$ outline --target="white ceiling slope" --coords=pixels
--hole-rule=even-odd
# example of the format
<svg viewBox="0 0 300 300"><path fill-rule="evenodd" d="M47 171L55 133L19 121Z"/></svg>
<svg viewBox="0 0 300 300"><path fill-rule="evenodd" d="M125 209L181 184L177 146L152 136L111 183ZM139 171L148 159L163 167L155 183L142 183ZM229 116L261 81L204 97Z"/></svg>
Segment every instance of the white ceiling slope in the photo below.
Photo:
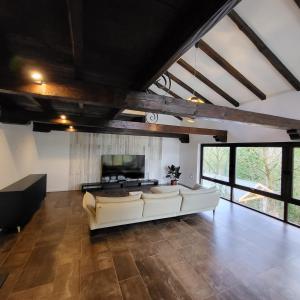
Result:
<svg viewBox="0 0 300 300"><path fill-rule="evenodd" d="M235 10L292 73L300 81L300 10L293 0L242 0ZM203 40L224 58L267 96L267 100L273 96L295 90L286 80L270 63L238 28L230 18L226 16L204 36ZM241 104L261 100L203 52L193 47L181 57L194 68L204 75L211 81ZM168 71L216 105L233 107L229 102L176 63ZM172 81L171 90L180 97L187 99L192 94ZM152 85L150 88L157 94L168 95L166 92Z"/></svg>

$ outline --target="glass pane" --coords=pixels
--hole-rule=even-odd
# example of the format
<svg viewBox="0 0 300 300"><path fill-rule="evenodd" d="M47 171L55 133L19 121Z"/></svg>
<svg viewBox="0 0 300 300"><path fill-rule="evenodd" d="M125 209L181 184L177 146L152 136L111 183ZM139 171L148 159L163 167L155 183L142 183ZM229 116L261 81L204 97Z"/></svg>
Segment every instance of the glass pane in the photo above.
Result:
<svg viewBox="0 0 300 300"><path fill-rule="evenodd" d="M288 204L288 222L295 224L300 226L300 206L292 204Z"/></svg>
<svg viewBox="0 0 300 300"><path fill-rule="evenodd" d="M300 199L300 148L294 148L293 163L293 198L298 199Z"/></svg>
<svg viewBox="0 0 300 300"><path fill-rule="evenodd" d="M230 200L230 190L231 190L229 186L224 185L212 182L213 181L203 180L202 181L202 185L205 187L209 188L215 186L217 188L220 193L220 197L224 198L228 200Z"/></svg>
<svg viewBox="0 0 300 300"><path fill-rule="evenodd" d="M253 188L277 194L281 194L281 177L282 155L282 147L237 147L236 152L236 184Z"/></svg>
<svg viewBox="0 0 300 300"><path fill-rule="evenodd" d="M216 179L222 180L228 182L229 180L229 152L230 148L228 147L207 147L207 146L203 148L203 174L204 176Z"/></svg>
<svg viewBox="0 0 300 300"><path fill-rule="evenodd" d="M248 207L275 217L282 219L284 218L284 202L249 192L238 189L234 189L233 200L234 201Z"/></svg>

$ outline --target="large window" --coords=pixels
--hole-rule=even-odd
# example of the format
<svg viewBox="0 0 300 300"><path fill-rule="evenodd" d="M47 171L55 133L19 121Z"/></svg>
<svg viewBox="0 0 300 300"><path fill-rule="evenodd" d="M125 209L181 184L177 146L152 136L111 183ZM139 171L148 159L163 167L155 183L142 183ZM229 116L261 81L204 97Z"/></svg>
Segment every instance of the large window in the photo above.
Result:
<svg viewBox="0 0 300 300"><path fill-rule="evenodd" d="M203 175L210 178L218 179L224 181L228 181L229 179L229 154L230 148L228 147L205 147L203 151Z"/></svg>
<svg viewBox="0 0 300 300"><path fill-rule="evenodd" d="M202 145L201 176L202 184L208 187L215 185L220 193L221 197L228 200L295 225L300 226L300 143L257 143L255 144L234 144Z"/></svg>
<svg viewBox="0 0 300 300"><path fill-rule="evenodd" d="M294 148L293 153L293 198L298 199L300 199L300 148Z"/></svg>
<svg viewBox="0 0 300 300"><path fill-rule="evenodd" d="M288 220L289 222L297 225L300 226L300 206L292 204L288 204Z"/></svg>
<svg viewBox="0 0 300 300"><path fill-rule="evenodd" d="M225 199L230 200L231 190L232 189L228 186L217 183L207 180L202 180L202 184L203 186L208 188L213 187L217 187L215 188L219 191L220 197L221 197Z"/></svg>
<svg viewBox="0 0 300 300"><path fill-rule="evenodd" d="M238 189L234 189L234 202L236 202L245 206L256 210L275 217L281 219L285 218L284 217L284 202L282 201L277 200L261 195Z"/></svg>
<svg viewBox="0 0 300 300"><path fill-rule="evenodd" d="M248 187L272 193L280 194L281 190L281 180L282 158L282 147L236 147L236 176L235 183L239 185Z"/></svg>

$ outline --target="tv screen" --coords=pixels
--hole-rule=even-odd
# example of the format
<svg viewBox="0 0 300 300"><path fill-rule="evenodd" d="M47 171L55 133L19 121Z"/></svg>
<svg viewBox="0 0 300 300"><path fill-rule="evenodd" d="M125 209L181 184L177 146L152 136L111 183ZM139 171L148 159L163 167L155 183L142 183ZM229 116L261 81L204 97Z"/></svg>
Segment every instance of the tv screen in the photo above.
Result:
<svg viewBox="0 0 300 300"><path fill-rule="evenodd" d="M145 155L102 155L102 177L123 176L126 178L136 179L140 178L144 178L145 168Z"/></svg>

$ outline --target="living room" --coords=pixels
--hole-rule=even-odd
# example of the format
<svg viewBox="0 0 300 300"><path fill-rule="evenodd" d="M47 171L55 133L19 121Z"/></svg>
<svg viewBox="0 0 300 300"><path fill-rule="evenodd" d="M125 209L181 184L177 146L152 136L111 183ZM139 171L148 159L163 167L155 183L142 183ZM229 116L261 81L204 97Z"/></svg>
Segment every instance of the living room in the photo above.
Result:
<svg viewBox="0 0 300 300"><path fill-rule="evenodd" d="M0 299L7 299L251 299L296 299L300 297L299 279L300 221L300 89L299 56L300 4L298 0L268 0L172 1L105 1L97 2L77 0L42 1L31 0L25 3L0 1L1 74L0 79Z"/></svg>

